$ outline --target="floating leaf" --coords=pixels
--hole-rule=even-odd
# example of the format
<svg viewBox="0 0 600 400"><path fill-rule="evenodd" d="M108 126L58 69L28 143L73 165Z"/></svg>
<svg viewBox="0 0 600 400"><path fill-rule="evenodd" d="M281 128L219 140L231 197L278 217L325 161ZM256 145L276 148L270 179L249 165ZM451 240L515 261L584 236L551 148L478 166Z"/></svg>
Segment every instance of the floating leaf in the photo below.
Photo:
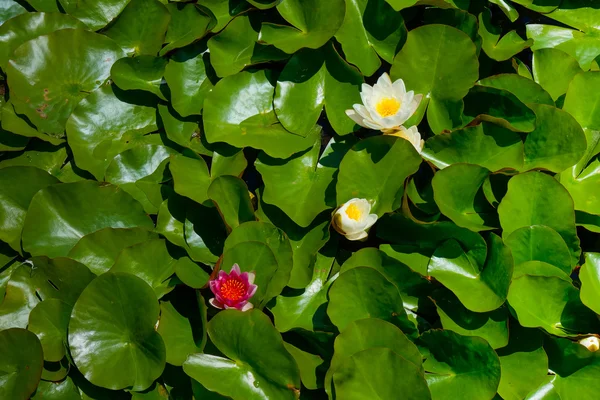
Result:
<svg viewBox="0 0 600 400"><path fill-rule="evenodd" d="M587 306L596 312L600 311L600 300L598 288L600 285L600 254L596 253L585 253L585 264L580 268L579 277L581 281L581 301Z"/></svg>
<svg viewBox="0 0 600 400"><path fill-rule="evenodd" d="M23 248L33 255L46 255L50 257L66 256L82 237L88 234L107 227L120 228L147 227L151 229L153 224L143 211L140 204L117 187L110 185L104 185L91 181L71 183L50 186L36 194L32 200L25 221L23 229Z"/></svg>
<svg viewBox="0 0 600 400"><path fill-rule="evenodd" d="M111 70L111 77L116 85L120 88L126 90L144 90L153 93L161 99L166 100L161 89L163 75L168 61L165 59L152 56L138 56L133 58L123 58L114 63Z"/></svg>
<svg viewBox="0 0 600 400"><path fill-rule="evenodd" d="M78 29L63 29L28 41L15 50L6 69L12 102L17 112L25 115L39 128L45 132L57 136L62 135L68 118L81 100L90 92L98 88L109 76L112 64L123 55L121 49L110 39L102 35ZM79 60L71 63L70 60Z"/></svg>
<svg viewBox="0 0 600 400"><path fill-rule="evenodd" d="M36 334L40 340L43 349L44 357L46 361L56 362L62 360L66 353L65 344L67 340L67 331L72 307L68 304L58 299L47 299L38 304L31 312L29 318L28 330Z"/></svg>
<svg viewBox="0 0 600 400"><path fill-rule="evenodd" d="M343 22L346 8L344 0L333 0L323 3L318 0L287 0L277 5L277 10L285 20L294 26L281 25L267 22L262 24L259 40L273 45L289 54L294 53L304 47L315 49L324 45L338 30Z"/></svg>
<svg viewBox="0 0 600 400"><path fill-rule="evenodd" d="M492 16L490 10L486 8L479 16L479 33L482 38L482 47L486 54L491 58L498 61L502 61L507 60L534 44L532 39L524 40L519 36L517 32L513 30L501 37L501 29L496 28L492 23Z"/></svg>
<svg viewBox="0 0 600 400"><path fill-rule="evenodd" d="M175 49L184 47L205 36L209 31L212 19L207 15L197 8L195 4L175 2L167 4L166 7L171 15L171 20L168 26L165 38L166 46L161 49L159 55L162 56Z"/></svg>
<svg viewBox="0 0 600 400"><path fill-rule="evenodd" d="M69 325L69 347L76 366L92 384L114 390L129 387L133 390L145 390L161 374L165 366L165 346L161 337L154 329L159 313L159 306L152 288L142 280L130 274L108 272L95 279L83 292L74 307ZM114 368L114 361L118 360L118 368Z"/></svg>
<svg viewBox="0 0 600 400"><path fill-rule="evenodd" d="M0 331L0 349L3 355L0 365L0 369L4 371L0 393L3 398L20 399L27 399L35 390L42 374L43 358L43 354L42 347L39 340L34 334L23 329L14 328Z"/></svg>
<svg viewBox="0 0 600 400"><path fill-rule="evenodd" d="M354 131L355 122L346 115L345 111L352 108L353 104L360 103L359 87L363 81L359 72L345 62L332 45L328 44L317 50L304 49L293 55L278 78L276 95L274 101L275 112L283 127L292 132L302 136L307 136L319 118L324 108L331 125L338 134L344 135Z"/></svg>
<svg viewBox="0 0 600 400"><path fill-rule="evenodd" d="M76 17L93 30L97 30L104 27L122 12L130 0L103 0L99 1L95 0L58 0L65 12Z"/></svg>
<svg viewBox="0 0 600 400"><path fill-rule="evenodd" d="M218 313L208 324L208 334L215 345L227 358L206 354L193 354L184 362L184 371L207 388L235 400L259 400L266 397L276 399L297 399L300 391L300 372L293 357L286 350L280 335L275 329L266 315L257 310L242 312L235 310L226 310Z"/></svg>
<svg viewBox="0 0 600 400"><path fill-rule="evenodd" d="M425 98L429 98L427 117L428 122L432 130L436 133L461 125L459 111L457 116L456 103L462 99L478 79L478 64L475 45L467 35L455 28L445 25L432 24L423 26L410 31L406 42L402 49L396 56L392 65L391 74L393 80L400 78L404 79L407 89L423 94ZM429 68L422 68L425 64Z"/></svg>
<svg viewBox="0 0 600 400"><path fill-rule="evenodd" d="M225 175L215 178L209 187L207 193L209 198L214 202L223 218L225 223L230 229L234 229L242 223L255 220L254 211L246 184L240 178Z"/></svg>

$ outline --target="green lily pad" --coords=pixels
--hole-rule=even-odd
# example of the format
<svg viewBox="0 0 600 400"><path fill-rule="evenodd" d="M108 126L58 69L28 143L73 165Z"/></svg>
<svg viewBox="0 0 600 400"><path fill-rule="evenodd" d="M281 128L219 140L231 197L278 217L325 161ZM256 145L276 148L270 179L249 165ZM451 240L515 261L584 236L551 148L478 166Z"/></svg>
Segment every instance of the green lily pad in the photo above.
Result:
<svg viewBox="0 0 600 400"><path fill-rule="evenodd" d="M439 168L444 168L457 163L466 163L478 165L492 171L496 171L506 168L521 169L524 161L523 144L520 137L517 133L498 125L485 121L475 126L459 129L443 135L437 135L427 140L422 153L423 157Z"/></svg>
<svg viewBox="0 0 600 400"><path fill-rule="evenodd" d="M175 192L191 199L198 203L202 204L209 200L208 191L211 182L207 165L203 158L196 156L192 158L181 154L171 156L169 168L173 177L174 187Z"/></svg>
<svg viewBox="0 0 600 400"><path fill-rule="evenodd" d="M543 87L552 97L556 101L561 95L565 94L573 77L582 72L582 70L575 58L560 50L552 48L534 50L532 63L533 75L535 81Z"/></svg>
<svg viewBox="0 0 600 400"><path fill-rule="evenodd" d="M131 228L127 229L119 228L105 228L84 236L77 243L68 253L68 257L85 265L96 275L100 275L108 271L113 265L118 256L124 248L153 239L157 239L158 235L144 228Z"/></svg>
<svg viewBox="0 0 600 400"><path fill-rule="evenodd" d="M103 0L99 1L93 0L58 0L65 12L79 19L89 27L94 30L98 30L104 27L117 17L124 9L130 0Z"/></svg>
<svg viewBox="0 0 600 400"><path fill-rule="evenodd" d="M371 211L379 216L399 208L404 189L404 180L418 170L421 159L410 142L404 139L391 136L382 135L363 140L356 144L344 157L340 165L339 174L336 188L338 206L353 198L363 198L373 202L373 207Z"/></svg>
<svg viewBox="0 0 600 400"><path fill-rule="evenodd" d="M120 88L126 90L143 90L151 92L163 100L167 100L161 90L162 84L162 80L168 60L161 58L147 55L143 55L132 58L123 58L114 63L111 70L111 77L116 85Z"/></svg>
<svg viewBox="0 0 600 400"><path fill-rule="evenodd" d="M503 304L508 293L513 267L513 262L510 250L497 235L490 233L488 240L488 253L485 265L479 264L465 253L458 242L453 239L448 240L434 252L428 267L428 273L450 289L460 300L467 309L477 312L487 312L495 310Z"/></svg>
<svg viewBox="0 0 600 400"><path fill-rule="evenodd" d="M88 234L107 227L120 228L146 227L152 229L153 223L143 211L140 204L117 187L110 185L104 185L91 181L73 183L50 186L37 193L32 200L24 223L22 240L24 249L34 255L46 255L50 257L66 256L82 237Z"/></svg>
<svg viewBox="0 0 600 400"><path fill-rule="evenodd" d="M210 276L204 269L195 263L188 257L181 257L175 265L175 273L181 282L190 287L197 289L204 288L208 283Z"/></svg>
<svg viewBox="0 0 600 400"><path fill-rule="evenodd" d="M229 229L233 229L245 222L256 220L247 185L242 179L232 176L225 175L215 178L208 188L207 193L208 197L214 202L224 220L225 224Z"/></svg>
<svg viewBox="0 0 600 400"><path fill-rule="evenodd" d="M56 136L62 136L67 120L80 101L90 92L98 88L109 77L112 64L124 55L121 49L110 39L102 35L79 29L63 29L28 41L15 50L6 69L12 101L16 111L27 116L31 122L46 133ZM81 60L77 62L69 62L74 59Z"/></svg>
<svg viewBox="0 0 600 400"><path fill-rule="evenodd" d="M11 133L28 138L38 138L53 145L59 145L65 141L63 138L49 135L39 131L32 125L24 115L19 115L17 114L11 101L7 101L1 109L1 123L3 128L0 132L3 135L8 135ZM6 137L4 141L10 141L10 137Z"/></svg>
<svg viewBox="0 0 600 400"><path fill-rule="evenodd" d="M170 301L165 301L160 303L160 319L158 325L157 331L162 337L165 344L166 352L166 360L170 365L182 366L189 354L202 352L206 341L206 307L203 300L196 299L196 294L191 291L185 292L185 296L178 290L177 297L173 297Z"/></svg>
<svg viewBox="0 0 600 400"><path fill-rule="evenodd" d="M337 369L333 376L334 383L337 397L351 400L370 399L390 399L402 392L407 399L428 399L432 398L423 374L414 364L389 349L381 348L373 348L356 353L343 362ZM402 379L395 379L396 374L401 374Z"/></svg>
<svg viewBox="0 0 600 400"><path fill-rule="evenodd" d="M153 291L144 281L130 274L108 272L98 277L84 290L74 307L69 325L69 346L74 363L91 384L110 389L120 389L128 387L138 391L148 388L162 372L165 366L165 346L161 337L154 329L159 313L159 304ZM115 361L119 363L115 369Z"/></svg>
<svg viewBox="0 0 600 400"><path fill-rule="evenodd" d="M336 174L341 161L348 150L348 146L343 143L336 143L333 139L320 156L321 145L320 141L315 142L311 149L284 161L270 157L264 153L260 154L255 166L263 179L265 186L262 199L265 203L275 205L287 214L294 222L302 227L307 227L322 211L336 207L336 201L330 188L334 185ZM290 175L296 177L293 181L289 180Z"/></svg>
<svg viewBox="0 0 600 400"><path fill-rule="evenodd" d="M153 288L158 298L160 298L173 289L173 285L169 282L168 278L174 274L177 260L171 255L164 239L155 239L142 242L123 249L115 261L109 272L115 272L128 273L137 276Z"/></svg>
<svg viewBox="0 0 600 400"><path fill-rule="evenodd" d="M557 231L564 240L571 253L571 265L576 266L581 252L575 224L575 215L573 207L573 201L564 187L551 177L540 172L529 172L512 177L508 184L508 190L498 208L500 223L503 229L503 237L508 238L514 231L525 226L538 225L545 225Z"/></svg>
<svg viewBox="0 0 600 400"><path fill-rule="evenodd" d="M423 301L431 292L431 285L424 277L410 269L408 266L396 259L387 255L382 251L375 248L364 248L354 253L343 264L339 273L344 273L353 268L368 266L377 270L388 280L397 287L401 295L403 303L405 309L417 314L419 310L419 306Z"/></svg>
<svg viewBox="0 0 600 400"><path fill-rule="evenodd" d="M482 47L486 54L491 58L498 61L504 61L509 59L523 50L532 46L534 42L532 39L523 40L514 29L501 37L501 29L492 24L492 16L490 10L486 8L479 16L479 33L482 38Z"/></svg>
<svg viewBox="0 0 600 400"><path fill-rule="evenodd" d="M14 328L0 331L0 349L3 355L0 368L3 372L2 385L0 385L0 396L9 399L27 399L35 390L41 377L43 362L43 353L41 344L35 334L23 329Z"/></svg>
<svg viewBox="0 0 600 400"><path fill-rule="evenodd" d="M360 103L360 86L364 80L358 71L344 61L332 45L328 44L317 50L305 49L294 54L278 78L276 95L274 101L275 112L283 127L294 133L303 136L308 135L324 109L330 122L337 134L344 135L354 131L355 122L346 115L345 111L352 108L353 104Z"/></svg>
<svg viewBox="0 0 600 400"><path fill-rule="evenodd" d="M332 381L335 371L342 365L353 355L362 351L375 348L386 348L391 350L415 366L418 372L422 373L423 369L422 364L422 357L418 349L397 327L390 323L376 318L367 318L354 321L347 326L336 338L334 346L334 354L329 368L325 377L325 389L330 396L332 395Z"/></svg>
<svg viewBox="0 0 600 400"><path fill-rule="evenodd" d="M23 6L16 2L10 0L8 1L4 1L0 3L0 25L6 23L4 22L14 17L27 12L27 10Z"/></svg>
<svg viewBox="0 0 600 400"><path fill-rule="evenodd" d="M525 274L513 279L508 295L509 304L514 310L521 326L535 328L539 327L556 336L572 336L581 333L593 332L599 327L596 315L581 302L579 292L571 283L565 273L563 277L553 276L537 276Z"/></svg>
<svg viewBox="0 0 600 400"><path fill-rule="evenodd" d="M425 375L433 400L439 400L463 398L476 399L488 399L494 397L500 381L501 366L497 355L487 342L481 338L460 335L451 331L433 330L423 333L419 339L419 343L425 346L429 353L424 364Z"/></svg>
<svg viewBox="0 0 600 400"><path fill-rule="evenodd" d="M555 172L560 172L576 164L586 151L586 140L584 132L575 119L568 113L555 107L543 105L530 105L536 116L536 129L528 134L524 144L525 164L524 169L543 168ZM554 135L557 129L561 131L561 135Z"/></svg>
<svg viewBox="0 0 600 400"><path fill-rule="evenodd" d="M505 243L511 250L515 265L530 261L539 261L551 264L559 268L567 274L571 274L571 255L569 249L561 236L554 229L541 225L534 225L530 226L525 226L514 231L505 239Z"/></svg>
<svg viewBox="0 0 600 400"><path fill-rule="evenodd" d="M167 7L157 0L131 0L120 14L114 23L103 33L119 44L127 54L143 55L141 54L154 55L158 53L162 46L171 17Z"/></svg>
<svg viewBox="0 0 600 400"><path fill-rule="evenodd" d="M486 340L492 348L496 349L501 348L507 345L509 340L509 327L508 323L509 313L506 307L502 307L492 311L483 313L478 313L468 310L453 294L446 291L440 291L440 293L434 295L435 299L434 301L443 329L455 332L464 336L477 336Z"/></svg>
<svg viewBox="0 0 600 400"><path fill-rule="evenodd" d="M546 48L555 48L564 52L577 59L582 69L588 70L594 60L600 53L600 46L593 32L589 34L580 31L558 26L538 24L527 24L526 29L527 37L534 40L534 44L531 49L535 51Z"/></svg>
<svg viewBox="0 0 600 400"><path fill-rule="evenodd" d="M74 17L56 12L57 13L25 13L4 23L0 28L0 67L5 70L8 64L11 55L18 47L27 41L43 35L48 34L61 29L73 28L74 29L86 29L86 26Z"/></svg>
<svg viewBox="0 0 600 400"><path fill-rule="evenodd" d="M383 275L373 268L365 267L357 267L340 274L329 290L329 303L326 311L332 321L342 332L351 322L365 318L378 318L390 322L409 333L415 327L408 319L398 288L386 279Z"/></svg>
<svg viewBox="0 0 600 400"><path fill-rule="evenodd" d="M21 252L21 235L27 212L32 199L38 191L50 185L58 183L58 180L46 172L33 167L8 167L0 169L0 224L2 228L0 231L0 239L8 244L16 251Z"/></svg>
<svg viewBox="0 0 600 400"><path fill-rule="evenodd" d="M55 362L62 360L66 353L65 344L67 340L67 330L71 313L72 306L58 299L47 299L38 304L31 312L29 318L28 330L36 334L40 340L43 350L44 358L46 361Z"/></svg>
<svg viewBox="0 0 600 400"><path fill-rule="evenodd" d="M165 69L164 77L171 92L171 102L174 109L183 117L200 114L202 109L204 100L206 96L213 88L213 83L209 77L211 69L206 44L199 42L180 49L173 53Z"/></svg>
<svg viewBox="0 0 600 400"><path fill-rule="evenodd" d="M585 253L585 262L582 266L579 273L579 277L581 281L581 301L587 306L596 312L600 311L600 298L598 289L600 286L600 253Z"/></svg>
<svg viewBox="0 0 600 400"><path fill-rule="evenodd" d="M372 1L362 0L346 0L346 13L342 25L334 35L341 45L347 60L358 67L365 76L371 76L378 70L382 63L379 57L392 64L397 49L405 39L407 33L400 13L395 12L389 4L383 0Z"/></svg>
<svg viewBox="0 0 600 400"><path fill-rule="evenodd" d="M518 132L530 132L534 130L536 126L536 116L530 107L523 103L518 97L507 90L479 85L475 85L464 99L464 114L463 123L473 124L479 120L492 122L508 129Z"/></svg>
<svg viewBox="0 0 600 400"><path fill-rule="evenodd" d="M327 302L327 293L332 283L335 281L336 277L328 279L334 259L318 254L315 263L313 276L303 293L297 296L285 296L281 295L277 296L274 305L270 306L270 310L274 316L276 328L281 332L286 332L294 328L301 328L310 331L321 330L326 327L322 323L325 312L324 307Z"/></svg>
<svg viewBox="0 0 600 400"><path fill-rule="evenodd" d="M71 378L69 376L61 382L56 382L40 381L40 382L34 394L30 399L37 400L81 400L81 394Z"/></svg>
<svg viewBox="0 0 600 400"><path fill-rule="evenodd" d="M1 304L0 302L0 314L2 317L0 320L0 330L12 328L26 328L28 323L29 314L40 301L36 295L36 291L30 276L31 268L27 265L19 265L10 272L9 279L4 290L5 293Z"/></svg>
<svg viewBox="0 0 600 400"><path fill-rule="evenodd" d="M161 204L158 215L156 231L161 234L172 243L185 249L192 260L211 265L215 264L223 251L223 245L227 232L216 208L208 208L194 204L189 200L180 196L172 195Z"/></svg>
<svg viewBox="0 0 600 400"><path fill-rule="evenodd" d="M308 389L315 390L319 388L318 376L317 375L319 366L320 366L325 362L320 356L309 353L298 348L288 343L284 342L284 346L289 353L293 356L299 368L301 377L302 384Z"/></svg>
<svg viewBox="0 0 600 400"><path fill-rule="evenodd" d="M205 10L215 18L217 24L212 28L212 32L219 32L237 15L246 11L251 7L249 2L236 0L232 2L220 0L203 0L198 6Z"/></svg>
<svg viewBox="0 0 600 400"><path fill-rule="evenodd" d="M236 400L287 399L297 399L300 392L300 372L294 359L285 348L280 335L265 314L258 310L243 312L235 310L223 310L210 320L208 327L208 334L215 345L226 358L207 354L196 354L189 356L183 366L185 372L208 389Z"/></svg>
<svg viewBox="0 0 600 400"><path fill-rule="evenodd" d="M166 6L171 16L171 20L166 33L165 40L166 46L161 49L159 55L162 56L173 50L186 46L203 37L209 32L212 22L211 17L207 15L193 4L187 3L169 3Z"/></svg>
<svg viewBox="0 0 600 400"><path fill-rule="evenodd" d="M297 152L310 148L321 131L318 127L314 127L306 137L299 136L286 131L278 121L273 108L273 99L274 87L269 81L265 72L261 70L253 73L243 72L225 78L220 81L206 98L204 112L204 127L208 143L225 142L239 148L250 146L264 151L270 156L280 158L286 158Z"/></svg>
<svg viewBox="0 0 600 400"><path fill-rule="evenodd" d="M105 86L94 92L78 105L68 122L66 130L69 138L69 143L78 166L90 172L99 180L103 179L107 167L116 155L147 140L144 135L157 129L156 122L156 109L150 104L142 105L136 104L136 98L111 85Z"/></svg>
<svg viewBox="0 0 600 400"><path fill-rule="evenodd" d="M233 230L226 240L221 264L223 269L228 272L234 264L238 264L242 272L249 272L254 271L256 275L255 283L258 287L253 304L262 307L271 299L280 294L289 281L292 267L292 251L289 241L282 231L268 223L251 221L242 224Z"/></svg>
<svg viewBox="0 0 600 400"><path fill-rule="evenodd" d="M499 74L481 80L477 83L483 86L492 87L508 91L516 96L521 102L526 103L544 104L553 106L554 102L551 96L538 84L531 79L526 78L517 74Z"/></svg>
<svg viewBox="0 0 600 400"><path fill-rule="evenodd" d="M494 229L499 226L496 210L488 203L483 193L482 185L491 173L485 168L471 164L454 164L437 172L432 181L435 201L442 213L448 217L458 225L476 231Z"/></svg>
<svg viewBox="0 0 600 400"><path fill-rule="evenodd" d="M277 5L277 10L282 17L293 26L289 26L266 22L262 24L259 41L271 44L289 54L293 54L303 47L316 49L324 45L338 30L343 22L346 8L344 0L332 0L325 3L315 0L286 0Z"/></svg>
<svg viewBox="0 0 600 400"><path fill-rule="evenodd" d="M446 25L432 24L419 27L409 32L407 40L401 51L396 55L391 71L392 80L402 78L408 90L413 90L429 99L427 118L430 126L434 133L439 133L446 129L451 129L461 124L460 119L460 114L454 109L456 102L463 98L478 79L478 64L475 46L468 35L457 29ZM422 68L425 64L429 68Z"/></svg>
<svg viewBox="0 0 600 400"><path fill-rule="evenodd" d="M502 373L500 383L498 389L498 393L506 400L519 400L523 398L541 384L548 373L548 358L543 348L543 335L541 331L522 327L515 322L511 320L509 342L507 346L496 351L500 359Z"/></svg>

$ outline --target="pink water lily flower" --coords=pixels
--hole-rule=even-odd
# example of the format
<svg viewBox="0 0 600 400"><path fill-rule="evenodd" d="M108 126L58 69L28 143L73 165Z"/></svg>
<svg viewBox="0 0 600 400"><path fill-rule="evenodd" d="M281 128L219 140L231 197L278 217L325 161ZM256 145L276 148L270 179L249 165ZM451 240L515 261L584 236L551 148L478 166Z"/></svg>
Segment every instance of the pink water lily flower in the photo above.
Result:
<svg viewBox="0 0 600 400"><path fill-rule="evenodd" d="M255 294L258 286L254 284L255 272L241 272L238 264L234 264L229 274L222 270L218 274L217 278L210 281L209 286L215 297L210 299L209 303L215 307L221 309L237 309L242 311L246 311L253 308L253 304L247 301Z"/></svg>

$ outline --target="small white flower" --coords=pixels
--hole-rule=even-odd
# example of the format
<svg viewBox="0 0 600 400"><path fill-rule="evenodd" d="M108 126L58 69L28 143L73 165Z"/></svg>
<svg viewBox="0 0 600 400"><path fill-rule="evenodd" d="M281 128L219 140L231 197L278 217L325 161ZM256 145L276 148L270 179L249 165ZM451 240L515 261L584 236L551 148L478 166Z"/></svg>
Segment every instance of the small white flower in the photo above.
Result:
<svg viewBox="0 0 600 400"><path fill-rule="evenodd" d="M417 109L422 99L422 94L415 95L413 91L407 92L403 80L399 79L392 83L388 74L384 73L378 80L376 84L372 86L365 84L362 85L361 96L363 104L353 104L354 109L346 110L346 114L361 126L372 129L385 131L391 129L396 129L411 117Z"/></svg>
<svg viewBox="0 0 600 400"><path fill-rule="evenodd" d="M579 345L580 344L587 348L589 351L594 352L598 351L600 348L600 340L595 336L589 336L579 341Z"/></svg>
<svg viewBox="0 0 600 400"><path fill-rule="evenodd" d="M416 126L413 126L407 129L402 126L396 131L386 132L386 134L403 138L410 142L415 148L419 154L422 152L424 145L424 141L421 137L421 135L418 130Z"/></svg>
<svg viewBox="0 0 600 400"><path fill-rule="evenodd" d="M335 213L333 221L334 228L340 233L344 235L347 239L352 241L365 239L368 235L367 230L374 225L378 218L377 214L370 214L371 208L371 204L365 199L354 198L343 204Z"/></svg>

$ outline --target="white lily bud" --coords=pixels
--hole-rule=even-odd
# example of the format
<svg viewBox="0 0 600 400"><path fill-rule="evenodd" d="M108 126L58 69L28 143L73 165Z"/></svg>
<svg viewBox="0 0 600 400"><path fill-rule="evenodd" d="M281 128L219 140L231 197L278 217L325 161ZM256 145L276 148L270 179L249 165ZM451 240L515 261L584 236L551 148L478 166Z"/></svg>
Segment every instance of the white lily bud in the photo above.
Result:
<svg viewBox="0 0 600 400"><path fill-rule="evenodd" d="M412 144L420 155L424 146L424 141L421 137L421 135L418 130L416 126L413 126L407 129L405 127L401 126L398 130L390 132L386 132L387 135L390 135L400 137L408 141Z"/></svg>
<svg viewBox="0 0 600 400"><path fill-rule="evenodd" d="M353 241L367 238L368 234L368 229L374 225L378 218L377 214L370 214L371 208L370 202L365 199L354 198L343 204L335 213L333 221L334 228L348 239Z"/></svg>
<svg viewBox="0 0 600 400"><path fill-rule="evenodd" d="M372 129L384 131L392 129L397 129L415 113L423 97L421 94L415 95L413 91L407 92L403 80L399 79L392 83L388 74L384 73L373 86L366 84L362 84L361 95L363 104L354 104L352 109L346 110L346 114L361 126Z"/></svg>
<svg viewBox="0 0 600 400"><path fill-rule="evenodd" d="M587 348L589 351L594 352L598 351L600 348L600 340L595 336L590 336L580 340L579 343L580 344Z"/></svg>

